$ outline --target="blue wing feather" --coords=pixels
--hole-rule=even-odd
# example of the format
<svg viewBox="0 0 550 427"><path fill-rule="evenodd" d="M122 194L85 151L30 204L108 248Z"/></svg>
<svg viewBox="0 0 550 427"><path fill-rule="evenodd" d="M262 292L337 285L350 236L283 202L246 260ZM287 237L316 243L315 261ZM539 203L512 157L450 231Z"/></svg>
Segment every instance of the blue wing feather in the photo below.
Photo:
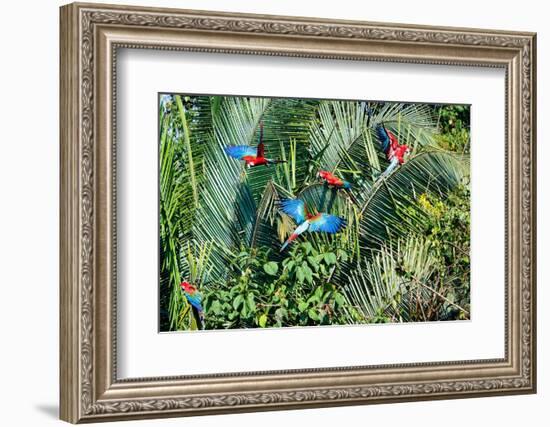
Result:
<svg viewBox="0 0 550 427"><path fill-rule="evenodd" d="M303 201L299 199L283 199L280 204L280 207L282 211L293 218L298 225L304 222L306 218L305 217L305 206Z"/></svg>
<svg viewBox="0 0 550 427"><path fill-rule="evenodd" d="M333 215L322 213L320 217L314 220L310 221L309 231L314 232L324 232L328 233L333 234L338 232L346 226L346 222L343 218Z"/></svg>
<svg viewBox="0 0 550 427"><path fill-rule="evenodd" d="M199 312L203 311L202 304L202 297L199 293L195 293L192 295L185 293L186 298L191 305L196 308Z"/></svg>
<svg viewBox="0 0 550 427"><path fill-rule="evenodd" d="M389 136L386 130L383 125L379 124L376 128L377 136L380 142L382 150L387 154L391 143Z"/></svg>
<svg viewBox="0 0 550 427"><path fill-rule="evenodd" d="M244 156L256 156L257 151L256 147L249 146L243 145L238 146L228 146L224 148L226 153L230 156L237 159L241 160Z"/></svg>

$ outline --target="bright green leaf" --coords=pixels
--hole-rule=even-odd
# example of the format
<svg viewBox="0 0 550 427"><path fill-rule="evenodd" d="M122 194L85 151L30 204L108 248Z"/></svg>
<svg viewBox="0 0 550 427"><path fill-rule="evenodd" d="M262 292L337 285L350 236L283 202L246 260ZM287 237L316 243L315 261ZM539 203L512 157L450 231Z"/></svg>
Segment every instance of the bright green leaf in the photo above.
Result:
<svg viewBox="0 0 550 427"><path fill-rule="evenodd" d="M267 263L263 266L265 272L270 275L274 277L277 273L278 269L278 264L275 262L272 261Z"/></svg>
<svg viewBox="0 0 550 427"><path fill-rule="evenodd" d="M246 300L248 307L251 312L254 312L256 309L255 298L253 293L249 293Z"/></svg>
<svg viewBox="0 0 550 427"><path fill-rule="evenodd" d="M309 266L306 265L302 267L303 273L304 271L304 276L305 278L310 284L313 283L313 272Z"/></svg>
<svg viewBox="0 0 550 427"><path fill-rule="evenodd" d="M296 270L296 276L299 282L302 283L304 282L305 277L305 273L303 268L302 267L298 267Z"/></svg>
<svg viewBox="0 0 550 427"><path fill-rule="evenodd" d="M313 320L314 320L318 321L320 317L319 318L319 314L317 310L313 308L312 308L308 310L308 316Z"/></svg>
<svg viewBox="0 0 550 427"><path fill-rule="evenodd" d="M336 264L337 259L335 254L332 252L328 252L330 253L326 253L324 256L326 262L331 265Z"/></svg>
<svg viewBox="0 0 550 427"><path fill-rule="evenodd" d="M239 295L234 299L233 304L233 308L236 310L238 310L239 306L244 303L244 297L241 295Z"/></svg>

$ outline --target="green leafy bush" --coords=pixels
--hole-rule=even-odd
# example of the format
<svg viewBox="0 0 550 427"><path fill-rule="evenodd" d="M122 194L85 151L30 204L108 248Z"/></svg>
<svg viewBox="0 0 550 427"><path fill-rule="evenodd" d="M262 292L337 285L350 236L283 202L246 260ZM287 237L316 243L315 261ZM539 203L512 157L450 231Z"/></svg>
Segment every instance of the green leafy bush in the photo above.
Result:
<svg viewBox="0 0 550 427"><path fill-rule="evenodd" d="M348 255L341 249L334 251L327 247L316 249L309 241L294 245L288 257L281 262L269 260L270 251L263 249L241 250L233 260L229 280L209 287L205 294L205 309L209 314L207 321L207 329L325 325L349 323L348 315L344 309L346 303L343 293L330 281L340 260L347 260Z"/></svg>
<svg viewBox="0 0 550 427"><path fill-rule="evenodd" d="M470 110L469 106L461 105L447 105L441 107L439 111L439 119L438 124L440 129L439 133L435 135L435 139L441 147L451 151L466 154L470 154Z"/></svg>

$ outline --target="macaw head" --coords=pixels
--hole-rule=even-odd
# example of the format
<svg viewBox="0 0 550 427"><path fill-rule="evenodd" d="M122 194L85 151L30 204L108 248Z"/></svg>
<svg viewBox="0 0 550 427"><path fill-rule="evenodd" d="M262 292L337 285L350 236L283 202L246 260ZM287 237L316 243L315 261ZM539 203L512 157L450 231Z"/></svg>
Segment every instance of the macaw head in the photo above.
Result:
<svg viewBox="0 0 550 427"><path fill-rule="evenodd" d="M186 281L183 281L180 285L181 289L185 292L189 293L193 293L196 289L195 287Z"/></svg>
<svg viewBox="0 0 550 427"><path fill-rule="evenodd" d="M322 179L326 179L331 175L330 172L322 170L321 170L317 173L317 177Z"/></svg>
<svg viewBox="0 0 550 427"><path fill-rule="evenodd" d="M410 147L409 147L405 144L401 145L399 145L395 153L396 156L401 164L403 164L405 160L405 158L411 151Z"/></svg>

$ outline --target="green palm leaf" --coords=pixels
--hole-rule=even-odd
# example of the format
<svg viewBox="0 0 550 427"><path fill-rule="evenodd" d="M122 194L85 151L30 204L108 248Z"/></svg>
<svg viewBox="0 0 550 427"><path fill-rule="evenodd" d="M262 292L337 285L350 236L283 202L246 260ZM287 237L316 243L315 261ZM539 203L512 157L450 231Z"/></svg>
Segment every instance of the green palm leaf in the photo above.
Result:
<svg viewBox="0 0 550 427"><path fill-rule="evenodd" d="M427 192L434 193L444 196L452 189L465 180L469 173L469 164L465 157L448 152L431 150L421 153L411 159L385 179L379 180L368 194L361 208L360 233L360 243L362 248L369 248L376 247L385 243L394 231L403 232L403 222L407 223L410 232L415 229L415 216L408 217L407 208L415 205L415 200L419 195ZM394 237L403 237L399 235Z"/></svg>
<svg viewBox="0 0 550 427"><path fill-rule="evenodd" d="M387 321L398 322L425 321L445 318L445 311L450 307L469 316L469 312L445 296L446 280L437 273L440 267L438 259L432 254L432 243L422 237L410 236L407 238L399 240L394 245L386 245L377 250L371 250L371 256L364 257L355 270L343 273L347 279L343 289L349 304L361 313L367 322Z"/></svg>
<svg viewBox="0 0 550 427"><path fill-rule="evenodd" d="M227 146L240 145L254 145L258 144L259 126L270 103L269 98L246 98L224 97L220 98L210 98L210 103L202 106L211 119L211 132L207 129L199 134L207 140L208 147L205 152L203 173L204 185L200 194L200 205L193 229L194 238L201 244L214 242L211 258L213 279L223 279L227 273L228 256L233 248L239 247L242 242L250 242L256 217L256 202L253 194L254 190L244 168L244 163L228 156L223 149Z"/></svg>
<svg viewBox="0 0 550 427"><path fill-rule="evenodd" d="M428 283L437 266L437 261L430 253L430 244L426 241L414 236L396 242L395 247L384 246L379 250L372 250L372 256L363 258L354 271L344 273L347 279L343 288L350 304L360 311L370 323L381 317L385 317L395 321L410 321L411 306L412 302L406 297L415 283ZM414 295L422 299L430 296L425 288L421 288L419 293Z"/></svg>
<svg viewBox="0 0 550 427"><path fill-rule="evenodd" d="M160 150L159 157L161 174L160 179L160 217L159 221L160 229L160 258L162 262L160 266L161 273L160 286L167 288L169 292L160 293L169 297L161 299L161 318L172 329L176 328L183 309L189 311L189 307L179 288L181 281L180 270L181 266L180 259L180 242L183 226L181 206L189 206L186 202L187 186L182 184L185 178L185 173L176 159L180 153L180 146L178 142L177 130L173 124L171 111L165 110L165 106L161 105L160 112Z"/></svg>

